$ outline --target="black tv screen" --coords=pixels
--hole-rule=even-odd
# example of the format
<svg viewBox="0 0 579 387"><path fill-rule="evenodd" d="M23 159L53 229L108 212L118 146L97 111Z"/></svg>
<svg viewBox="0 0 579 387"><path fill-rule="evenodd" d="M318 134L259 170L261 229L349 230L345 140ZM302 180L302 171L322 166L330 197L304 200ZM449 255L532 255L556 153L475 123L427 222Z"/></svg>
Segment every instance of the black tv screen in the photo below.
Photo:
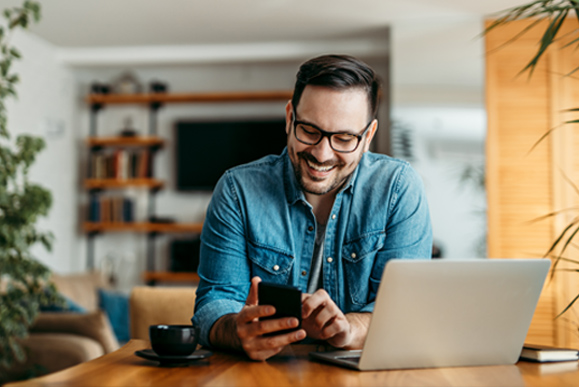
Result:
<svg viewBox="0 0 579 387"><path fill-rule="evenodd" d="M223 173L229 168L255 160L270 154L280 154L286 145L285 118L262 120L198 121L180 121L176 123L175 145L176 149L176 189L182 191L212 190Z"/></svg>

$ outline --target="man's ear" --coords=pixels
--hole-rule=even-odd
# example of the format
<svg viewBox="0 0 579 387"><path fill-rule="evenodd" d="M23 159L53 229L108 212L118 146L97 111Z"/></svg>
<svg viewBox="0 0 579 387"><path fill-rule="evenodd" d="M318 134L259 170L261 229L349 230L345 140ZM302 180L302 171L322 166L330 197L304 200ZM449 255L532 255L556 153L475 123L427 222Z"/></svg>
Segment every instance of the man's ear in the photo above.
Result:
<svg viewBox="0 0 579 387"><path fill-rule="evenodd" d="M293 117L293 106L291 100L289 100L287 104L285 109L286 111L286 134L288 134L289 135L292 123Z"/></svg>
<svg viewBox="0 0 579 387"><path fill-rule="evenodd" d="M371 141L372 141L378 127L378 120L374 119L370 125L370 127L367 132L365 136L366 140L366 142L364 146L364 152L368 151Z"/></svg>

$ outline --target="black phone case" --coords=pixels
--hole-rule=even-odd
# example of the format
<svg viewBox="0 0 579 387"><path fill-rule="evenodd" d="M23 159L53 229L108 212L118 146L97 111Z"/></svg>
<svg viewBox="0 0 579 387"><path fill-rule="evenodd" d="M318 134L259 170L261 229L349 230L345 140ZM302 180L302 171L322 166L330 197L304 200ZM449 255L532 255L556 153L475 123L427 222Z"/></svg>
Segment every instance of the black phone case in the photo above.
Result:
<svg viewBox="0 0 579 387"><path fill-rule="evenodd" d="M267 336L277 335L295 331L301 327L301 291L295 287L287 285L282 285L263 282L258 283L258 297L260 305L271 305L275 307L276 311L274 315L260 318L263 320L268 319L274 319L286 317L294 317L298 319L299 323L298 327L264 335Z"/></svg>

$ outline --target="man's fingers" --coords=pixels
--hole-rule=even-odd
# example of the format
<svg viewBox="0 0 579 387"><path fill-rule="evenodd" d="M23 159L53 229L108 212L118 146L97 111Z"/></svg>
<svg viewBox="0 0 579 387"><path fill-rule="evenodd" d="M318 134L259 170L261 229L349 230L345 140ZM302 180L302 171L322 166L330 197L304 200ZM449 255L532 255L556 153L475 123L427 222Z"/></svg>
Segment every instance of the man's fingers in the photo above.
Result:
<svg viewBox="0 0 579 387"><path fill-rule="evenodd" d="M257 276L251 279L250 291L246 300L246 305L258 305L258 283L261 282L261 278Z"/></svg>
<svg viewBox="0 0 579 387"><path fill-rule="evenodd" d="M250 306L247 306L242 309L238 315L238 324L241 323L247 324L258 318L270 316L275 314L275 308L270 305L254 305Z"/></svg>
<svg viewBox="0 0 579 387"><path fill-rule="evenodd" d="M339 334L346 332L349 328L349 324L345 318L335 318L330 321L326 325L322 330L322 339L327 339Z"/></svg>
<svg viewBox="0 0 579 387"><path fill-rule="evenodd" d="M321 288L314 293L303 299L302 304L302 318L306 319L317 309L321 306L324 306L329 303L333 303L333 302L326 291Z"/></svg>
<svg viewBox="0 0 579 387"><path fill-rule="evenodd" d="M306 332L302 329L296 331L273 336L261 336L257 337L253 340L245 342L243 346L244 350L248 353L265 352L272 350L282 349L286 346L295 342L302 340L306 337Z"/></svg>
<svg viewBox="0 0 579 387"><path fill-rule="evenodd" d="M271 319L256 321L250 322L252 323L246 325L243 331L241 334L248 337L254 337L261 336L267 334L275 334L280 331L298 327L299 323L298 319L292 318L282 318L278 319Z"/></svg>

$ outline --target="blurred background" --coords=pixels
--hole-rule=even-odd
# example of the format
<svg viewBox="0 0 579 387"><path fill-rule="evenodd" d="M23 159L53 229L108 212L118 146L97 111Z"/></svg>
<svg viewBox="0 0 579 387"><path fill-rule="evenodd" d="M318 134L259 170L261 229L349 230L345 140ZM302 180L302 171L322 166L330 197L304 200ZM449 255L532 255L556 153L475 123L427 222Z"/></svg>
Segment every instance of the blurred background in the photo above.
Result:
<svg viewBox="0 0 579 387"><path fill-rule="evenodd" d="M484 42L481 36L484 20L499 11L519 3L513 0L386 0L361 0L354 2L287 0L171 0L162 2L150 0L54 0L42 2L42 19L27 32L12 37L24 58L15 65L21 76L18 99L9 106L9 129L14 132L29 132L45 137L48 145L31 175L52 191L55 200L49 217L41 221L40 226L53 232L57 238L51 254L38 248L37 257L58 273L69 273L87 270L87 251L92 249L93 265L113 272L127 288L141 281L151 247L156 268L169 269L174 240L188 239L192 236L159 235L152 247L143 233L100 233L89 238L82 225L89 217L90 198L84 184L92 159L85 140L90 136L91 120L95 118L99 136L115 136L128 128L138 135L148 134L152 108L145 104L107 105L95 113L86 99L95 85L105 85L112 92L128 93L149 92L153 84L162 84L168 93L188 93L291 90L299 64L312 57L326 53L353 54L370 64L383 77L385 90L375 150L408 160L424 179L432 216L435 243L441 256L449 258L485 257L486 209L484 182L484 162L486 123L484 96ZM156 131L165 143L152 160L154 175L165 183L154 199L155 215L167 221L190 223L203 221L211 189L180 189L177 182L176 129L177 122L265 120L283 119L285 101L248 102L162 105L156 113ZM122 194L133 200L135 221L146 220L152 195L139 189L128 189ZM1 9L22 4L16 0L0 0ZM207 168L202 159L190 168Z"/></svg>

